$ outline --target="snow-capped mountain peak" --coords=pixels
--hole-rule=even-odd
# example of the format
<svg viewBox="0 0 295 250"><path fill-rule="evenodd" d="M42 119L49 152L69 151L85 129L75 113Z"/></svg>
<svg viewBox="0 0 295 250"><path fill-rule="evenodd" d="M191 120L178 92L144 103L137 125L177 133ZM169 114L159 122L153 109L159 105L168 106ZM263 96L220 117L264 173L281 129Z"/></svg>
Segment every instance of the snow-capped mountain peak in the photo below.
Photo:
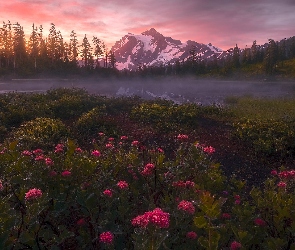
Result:
<svg viewBox="0 0 295 250"><path fill-rule="evenodd" d="M125 69L134 70L140 66L144 65L149 66L158 66L162 64L172 64L179 60L179 61L186 60L190 55L192 48L200 60L210 58L214 55L219 56L222 52L222 50L212 45L211 43L207 45L188 40L185 44L178 40L172 39L174 38L164 36L153 28L150 29L137 35L130 33L121 38L121 40L116 42L112 49L115 55L117 61L116 65L119 70Z"/></svg>

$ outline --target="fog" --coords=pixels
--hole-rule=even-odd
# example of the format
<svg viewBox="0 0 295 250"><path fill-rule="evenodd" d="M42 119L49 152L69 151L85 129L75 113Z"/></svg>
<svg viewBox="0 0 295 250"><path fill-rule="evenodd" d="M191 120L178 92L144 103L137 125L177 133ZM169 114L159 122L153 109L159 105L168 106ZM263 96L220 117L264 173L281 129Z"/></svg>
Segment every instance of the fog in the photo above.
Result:
<svg viewBox="0 0 295 250"><path fill-rule="evenodd" d="M145 99L162 98L174 101L175 103L192 102L199 103L205 105L216 103L222 104L226 97L235 96L270 97L290 97L295 95L295 82L275 82L253 81L237 81L205 80L192 78L176 77L166 77L164 78L159 78L141 79L143 78L131 79L99 78L95 79L14 79L7 81L0 81L0 93L15 92L44 92L50 89L63 87L66 88L82 88L86 90L91 94L96 94L113 97L126 96L139 96Z"/></svg>

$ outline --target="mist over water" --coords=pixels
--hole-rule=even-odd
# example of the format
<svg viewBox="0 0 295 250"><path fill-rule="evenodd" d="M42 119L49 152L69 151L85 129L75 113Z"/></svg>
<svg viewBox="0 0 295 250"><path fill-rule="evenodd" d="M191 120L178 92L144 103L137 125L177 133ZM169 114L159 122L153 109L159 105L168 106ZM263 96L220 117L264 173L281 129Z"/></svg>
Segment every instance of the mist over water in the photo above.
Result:
<svg viewBox="0 0 295 250"><path fill-rule="evenodd" d="M162 98L174 101L175 103L192 102L199 103L205 105L216 103L222 103L226 97L235 96L241 96L264 97L270 98L279 97L292 97L295 93L295 82L273 82L251 81L235 81L207 80L181 77L164 77L166 78L132 79L116 79L112 78L84 79L15 79L8 81L0 81L0 93L15 92L44 92L50 89L59 88L82 88L86 90L91 94L96 94L113 97L124 96L139 96L145 99Z"/></svg>

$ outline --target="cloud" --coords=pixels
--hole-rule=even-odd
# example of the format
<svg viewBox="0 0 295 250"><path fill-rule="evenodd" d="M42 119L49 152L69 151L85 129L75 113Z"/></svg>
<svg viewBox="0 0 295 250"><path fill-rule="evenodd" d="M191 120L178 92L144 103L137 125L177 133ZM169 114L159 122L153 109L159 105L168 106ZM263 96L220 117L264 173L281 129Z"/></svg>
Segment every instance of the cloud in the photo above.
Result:
<svg viewBox="0 0 295 250"><path fill-rule="evenodd" d="M13 22L18 22L29 29L33 22L44 26L44 31L49 29L50 23L54 23L64 36L69 35L72 29L83 36L86 34L90 37L94 35L104 40L109 46L129 32L140 33L153 27L166 36L170 36L181 41L192 40L203 43L210 42L219 47L226 49L233 46L237 43L241 47L252 44L253 40L257 40L258 44L266 42L268 38L279 39L286 37L294 36L295 10L295 0L218 0L184 0L110 0L106 1L86 0L11 0L0 2L0 11L3 21L11 20Z"/></svg>

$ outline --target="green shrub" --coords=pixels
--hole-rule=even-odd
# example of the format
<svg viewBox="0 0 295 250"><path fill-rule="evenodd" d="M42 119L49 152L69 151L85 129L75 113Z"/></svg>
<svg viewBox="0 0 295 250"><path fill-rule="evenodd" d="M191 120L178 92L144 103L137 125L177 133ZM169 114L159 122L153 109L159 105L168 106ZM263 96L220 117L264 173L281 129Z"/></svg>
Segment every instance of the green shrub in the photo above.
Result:
<svg viewBox="0 0 295 250"><path fill-rule="evenodd" d="M11 139L19 141L22 147L33 148L43 147L44 148L49 148L56 144L68 136L68 131L65 125L60 120L48 118L41 117L24 123L17 129L12 133Z"/></svg>
<svg viewBox="0 0 295 250"><path fill-rule="evenodd" d="M294 154L295 146L295 127L293 122L288 122L281 120L279 121L271 119L269 120L252 120L248 119L234 124L235 129L236 129L235 133L238 138L250 144L254 148L256 152L265 154L266 155L285 156Z"/></svg>

